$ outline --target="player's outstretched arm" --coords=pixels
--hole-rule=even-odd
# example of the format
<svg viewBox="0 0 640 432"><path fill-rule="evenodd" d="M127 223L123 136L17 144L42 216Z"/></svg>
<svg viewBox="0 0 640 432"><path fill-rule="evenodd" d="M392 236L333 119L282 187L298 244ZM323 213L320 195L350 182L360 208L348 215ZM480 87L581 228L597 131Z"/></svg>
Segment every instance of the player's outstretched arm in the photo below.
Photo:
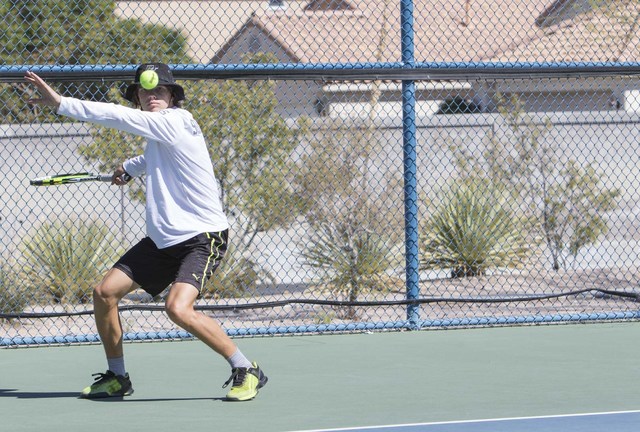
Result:
<svg viewBox="0 0 640 432"><path fill-rule="evenodd" d="M24 78L26 82L36 87L40 94L41 98L31 98L27 101L30 104L44 105L52 107L57 110L61 101L61 96L47 84L36 74L28 70L25 74Z"/></svg>

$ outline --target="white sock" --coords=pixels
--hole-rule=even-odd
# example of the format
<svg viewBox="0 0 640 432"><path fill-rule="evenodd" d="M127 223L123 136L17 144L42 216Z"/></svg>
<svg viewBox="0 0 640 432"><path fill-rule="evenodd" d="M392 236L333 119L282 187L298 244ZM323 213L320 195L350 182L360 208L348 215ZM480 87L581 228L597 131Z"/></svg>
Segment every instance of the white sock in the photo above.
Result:
<svg viewBox="0 0 640 432"><path fill-rule="evenodd" d="M251 363L242 353L238 348L233 355L227 359L227 360L232 368L249 368L253 367Z"/></svg>
<svg viewBox="0 0 640 432"><path fill-rule="evenodd" d="M119 357L117 358L107 358L108 364L108 369L115 373L117 375L119 375L124 376L126 372L125 369L124 357Z"/></svg>

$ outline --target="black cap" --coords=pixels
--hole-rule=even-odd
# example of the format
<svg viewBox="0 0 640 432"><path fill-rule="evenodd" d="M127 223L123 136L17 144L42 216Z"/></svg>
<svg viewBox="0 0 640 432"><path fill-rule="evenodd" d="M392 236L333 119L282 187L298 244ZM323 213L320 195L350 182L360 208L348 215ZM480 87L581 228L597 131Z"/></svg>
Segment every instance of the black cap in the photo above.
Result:
<svg viewBox="0 0 640 432"><path fill-rule="evenodd" d="M175 97L175 102L177 102L185 99L184 90L180 85L176 84L171 71L167 64L159 63L147 63L139 66L136 72L134 83L130 84L127 88L124 97L128 100L132 102L134 101L134 96L140 84L140 77L142 73L148 70L154 70L158 75L158 85L167 86L173 88Z"/></svg>

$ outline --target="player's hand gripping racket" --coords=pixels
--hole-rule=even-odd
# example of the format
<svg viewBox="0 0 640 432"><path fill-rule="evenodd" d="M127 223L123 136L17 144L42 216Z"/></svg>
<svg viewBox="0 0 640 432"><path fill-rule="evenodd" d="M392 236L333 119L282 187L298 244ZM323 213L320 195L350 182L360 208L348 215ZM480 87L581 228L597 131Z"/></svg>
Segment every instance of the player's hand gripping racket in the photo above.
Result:
<svg viewBox="0 0 640 432"><path fill-rule="evenodd" d="M52 186L93 181L106 182L111 183L112 179L112 175L100 174L95 174L84 172L79 173L61 174L30 179L30 185L35 186ZM132 177L125 173L120 178L127 183Z"/></svg>

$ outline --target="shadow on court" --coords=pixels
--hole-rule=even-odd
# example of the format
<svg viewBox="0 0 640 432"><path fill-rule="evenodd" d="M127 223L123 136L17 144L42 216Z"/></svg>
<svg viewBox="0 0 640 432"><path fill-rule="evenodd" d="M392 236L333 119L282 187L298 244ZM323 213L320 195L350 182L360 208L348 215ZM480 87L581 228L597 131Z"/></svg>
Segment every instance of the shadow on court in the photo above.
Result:
<svg viewBox="0 0 640 432"><path fill-rule="evenodd" d="M0 398L7 398L30 399L38 399L61 398L78 398L78 392L28 392L20 391L17 389L0 389Z"/></svg>
<svg viewBox="0 0 640 432"><path fill-rule="evenodd" d="M183 401L190 401L203 400L223 402L229 402L224 397L216 398L198 398L180 397L172 398L168 397L162 398L136 399L131 399L122 397L118 397L99 399L92 399L94 400L80 398L77 391L71 392L28 392L20 391L17 389L0 389L0 398L7 397L21 399L38 399L61 398L67 398L78 399L90 403L94 402L109 403L113 403L117 402L121 403L134 402L160 402Z"/></svg>
<svg viewBox="0 0 640 432"><path fill-rule="evenodd" d="M89 403L104 403L113 402L130 403L153 402L165 402L188 401L225 401L224 398L210 398L205 397L197 398L181 397L171 398L169 397L165 398L131 399L126 397L124 398L110 398L104 399L84 400Z"/></svg>

